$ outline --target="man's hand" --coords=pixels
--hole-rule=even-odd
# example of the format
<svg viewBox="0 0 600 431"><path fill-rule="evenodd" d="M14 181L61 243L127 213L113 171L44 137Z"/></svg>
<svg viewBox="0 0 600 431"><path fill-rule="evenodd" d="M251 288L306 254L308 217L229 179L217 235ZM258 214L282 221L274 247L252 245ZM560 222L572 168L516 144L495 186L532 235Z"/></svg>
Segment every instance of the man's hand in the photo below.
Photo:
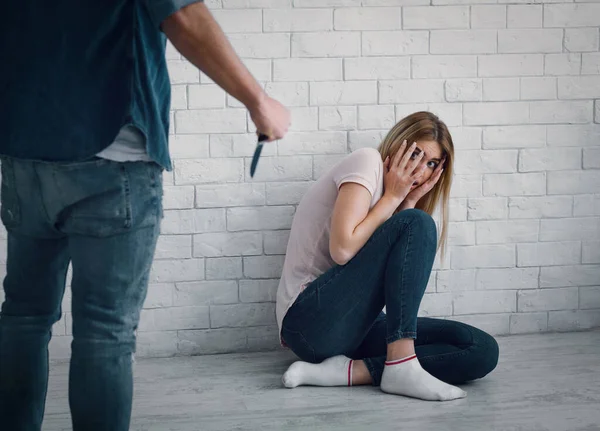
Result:
<svg viewBox="0 0 600 431"><path fill-rule="evenodd" d="M257 127L257 131L269 137L269 141L277 140L283 138L287 132L290 125L290 112L280 103L265 94L261 101L254 106L248 106L250 114L252 120Z"/></svg>

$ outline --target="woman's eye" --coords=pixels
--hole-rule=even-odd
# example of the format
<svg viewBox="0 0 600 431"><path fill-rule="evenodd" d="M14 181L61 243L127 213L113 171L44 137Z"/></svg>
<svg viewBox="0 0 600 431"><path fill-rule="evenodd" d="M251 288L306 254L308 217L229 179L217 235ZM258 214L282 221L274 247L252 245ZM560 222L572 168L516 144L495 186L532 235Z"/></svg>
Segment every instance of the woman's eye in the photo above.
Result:
<svg viewBox="0 0 600 431"><path fill-rule="evenodd" d="M415 159L419 154L420 153L416 151L412 153L411 158L411 159Z"/></svg>
<svg viewBox="0 0 600 431"><path fill-rule="evenodd" d="M438 162L434 161L430 161L429 163L428 161L428 167L435 169L438 165Z"/></svg>

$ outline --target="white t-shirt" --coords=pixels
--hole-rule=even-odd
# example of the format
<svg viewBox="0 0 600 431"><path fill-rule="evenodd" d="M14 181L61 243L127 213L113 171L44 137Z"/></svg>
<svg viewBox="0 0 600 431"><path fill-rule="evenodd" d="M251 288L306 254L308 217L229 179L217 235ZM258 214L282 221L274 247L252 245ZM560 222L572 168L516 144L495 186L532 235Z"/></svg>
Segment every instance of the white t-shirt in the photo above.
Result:
<svg viewBox="0 0 600 431"><path fill-rule="evenodd" d="M111 145L96 155L98 157L118 162L132 162L139 161L150 162L151 160L147 152L146 147L145 137L137 127L130 125L125 125L120 130Z"/></svg>
<svg viewBox="0 0 600 431"><path fill-rule="evenodd" d="M303 197L298 207L293 220L281 279L278 287L276 305L276 315L280 333L285 315L303 289L310 283L335 265L329 253L329 241L332 214L340 186L348 182L358 183L368 189L372 196L370 208L382 197L384 170L380 153L374 148L361 148L348 155L315 182Z"/></svg>

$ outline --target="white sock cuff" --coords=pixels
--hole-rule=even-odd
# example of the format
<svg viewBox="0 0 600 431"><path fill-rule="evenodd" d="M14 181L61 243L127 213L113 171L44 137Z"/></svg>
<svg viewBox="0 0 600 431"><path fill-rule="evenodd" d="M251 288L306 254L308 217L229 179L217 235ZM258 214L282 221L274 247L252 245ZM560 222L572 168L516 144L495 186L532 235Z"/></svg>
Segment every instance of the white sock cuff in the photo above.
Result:
<svg viewBox="0 0 600 431"><path fill-rule="evenodd" d="M389 366L396 365L412 360L417 358L416 354L414 354L407 357L396 360L390 361L385 361L385 366Z"/></svg>

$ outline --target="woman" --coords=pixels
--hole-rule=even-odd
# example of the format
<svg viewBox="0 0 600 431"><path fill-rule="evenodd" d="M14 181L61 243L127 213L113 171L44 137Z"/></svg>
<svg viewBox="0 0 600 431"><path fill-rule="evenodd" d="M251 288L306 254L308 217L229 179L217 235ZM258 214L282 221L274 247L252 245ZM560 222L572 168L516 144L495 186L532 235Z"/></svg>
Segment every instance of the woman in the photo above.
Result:
<svg viewBox="0 0 600 431"><path fill-rule="evenodd" d="M443 251L447 235L448 205L454 156L453 142L447 127L433 113L417 112L401 120L388 134L378 149L364 148L351 153L318 180L308 191L299 204L292 226L284 267L277 294L277 317L282 343L293 351L302 361L293 363L283 377L284 386L291 388L300 385L330 386L371 384L380 386L384 392L429 400L450 400L465 397L467 393L452 385L483 377L496 367L499 347L491 336L472 326L446 320L416 317L427 284L438 247L436 226L431 216L439 202L442 210L440 245Z"/></svg>

